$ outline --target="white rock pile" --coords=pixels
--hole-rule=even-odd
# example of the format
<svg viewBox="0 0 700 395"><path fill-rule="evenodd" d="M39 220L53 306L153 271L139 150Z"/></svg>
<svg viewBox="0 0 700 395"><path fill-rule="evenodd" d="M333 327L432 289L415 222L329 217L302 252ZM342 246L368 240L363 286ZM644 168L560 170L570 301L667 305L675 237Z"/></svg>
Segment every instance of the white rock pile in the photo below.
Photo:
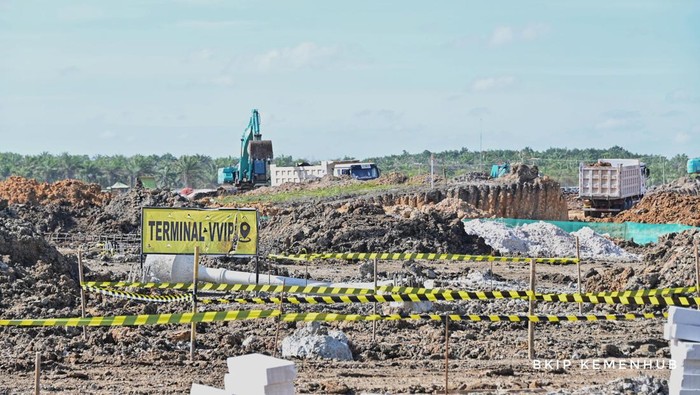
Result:
<svg viewBox="0 0 700 395"><path fill-rule="evenodd" d="M570 234L557 226L543 222L538 222L511 228L500 222L479 220L473 220L464 223L466 234L481 236L489 246L505 254L513 254L532 257L574 257L576 253L576 244L575 237L579 237L581 257L587 259L607 259L625 261L636 261L640 259L637 255L626 252L611 241L592 230L586 227Z"/></svg>
<svg viewBox="0 0 700 395"><path fill-rule="evenodd" d="M316 359L353 360L353 356L348 344L348 340L346 336L343 332L334 330L329 330L318 322L310 322L305 326L297 330L289 336L284 338L282 342L282 356L286 358L292 357L306 359Z"/></svg>

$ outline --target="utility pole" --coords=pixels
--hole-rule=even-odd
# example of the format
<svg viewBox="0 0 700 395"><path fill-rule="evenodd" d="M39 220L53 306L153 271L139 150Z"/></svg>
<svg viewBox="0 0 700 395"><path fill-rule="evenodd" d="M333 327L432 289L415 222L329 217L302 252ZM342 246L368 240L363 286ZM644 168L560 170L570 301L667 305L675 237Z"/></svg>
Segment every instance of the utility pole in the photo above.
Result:
<svg viewBox="0 0 700 395"><path fill-rule="evenodd" d="M483 170L483 164L484 160L483 151L483 120L481 116L480 118L480 145L479 149L480 153L480 167L479 171Z"/></svg>

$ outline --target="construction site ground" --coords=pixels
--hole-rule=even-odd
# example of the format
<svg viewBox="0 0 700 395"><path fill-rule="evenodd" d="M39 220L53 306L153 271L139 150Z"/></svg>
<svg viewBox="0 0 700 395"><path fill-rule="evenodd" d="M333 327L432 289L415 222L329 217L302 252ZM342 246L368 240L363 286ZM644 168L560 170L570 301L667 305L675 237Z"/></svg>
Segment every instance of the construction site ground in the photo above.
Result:
<svg viewBox="0 0 700 395"><path fill-rule="evenodd" d="M178 358L165 358L156 350L145 348L132 357L118 354L86 356L70 351L60 362L44 361L42 375L42 390L48 393L108 393L153 394L186 393L193 381L223 388L223 376L226 372L225 359L219 355L238 355L244 352L236 346L226 350L225 334L233 327L245 336L254 336L254 351L274 355L283 337L292 333L294 325L278 324L274 319L227 324L207 324L206 332L198 335L198 351L194 362L189 360L188 325L168 325L159 336L164 340L180 335ZM334 323L330 325L344 331L357 349L376 349L381 359L348 362L298 361L297 391L301 393L443 393L445 380L444 326L441 322L407 321L402 323L382 322L377 323L376 340L372 342L372 323ZM481 323L468 323L465 328L453 328L464 324L451 324L450 339L449 383L452 393L543 393L560 389L571 390L642 374L667 379L670 370L581 369L577 361L568 369L537 370L527 358L527 325L517 323ZM621 360L640 359L664 360L670 355L662 339L663 320L639 320L627 322L577 322L558 324L537 324L536 329L536 358L542 360L568 360L576 357L570 353L572 343L582 343L581 352L588 360L611 359L608 348L610 344L619 349ZM36 330L36 339L23 350L3 350L5 364L17 364L18 369L0 374L0 393L30 393L33 383L33 349L52 349L42 330ZM315 262L307 264L283 264L291 275L300 275L308 271L315 278L325 278L339 281L357 277L360 263L334 263ZM538 288L559 289L564 281L576 278L576 266L537 265ZM86 259L85 266L92 270L94 277L124 278L139 263L107 263ZM529 265L525 263L498 263L493 263L494 273L508 280L526 283L529 277ZM492 264L479 262L436 262L427 266L442 274L455 274L466 267L479 272L490 271ZM89 295L88 309L93 315L126 313L113 309L105 309L102 297ZM88 337L103 337L108 332L125 332L124 336L139 337L140 327L124 329L87 328ZM624 267L630 264L596 262L585 262L581 269ZM380 262L378 272L400 272L402 264L398 262ZM65 329L72 342L81 342L81 329ZM391 357L416 348L420 349L419 357ZM570 314L578 314L577 304L569 307ZM280 328L274 348L276 325ZM473 350L479 350L472 359L468 356ZM24 327L9 331L28 331ZM274 308L256 305L249 308ZM186 310L190 307L184 303L180 308ZM63 250L67 255L76 251Z"/></svg>
<svg viewBox="0 0 700 395"><path fill-rule="evenodd" d="M256 352L279 356L280 342L305 323L279 323L274 318L198 325L196 360L189 361L189 325L86 328L86 340L82 328L0 328L0 395L33 393L35 352L42 352L41 380L43 393L126 394L159 394L186 393L193 382L222 387L227 357ZM482 238L465 234L461 219L499 216L514 207L525 211L534 200L541 211L529 212L535 216L567 217L567 210L581 209L574 198L557 195L558 185L548 180L513 179L515 184L491 184L477 177L467 177L472 185L448 184L432 190L422 183L383 188L371 194L301 197L289 202L244 202L262 209L261 248L264 256L270 253L369 251L449 252L486 255L492 252ZM94 194L94 188L71 183L46 187L17 179L9 181L40 192L17 194L11 185L0 185L0 318L39 318L80 316L75 254L82 247L87 281L115 281L131 279L140 262L134 252L103 254L104 245L65 241L56 249L46 241L57 232L79 235L137 234L142 206L199 207L223 205L214 198L194 203L167 191L133 191L110 200ZM527 356L527 323L455 321L449 324L449 390L453 393L589 393L591 386L601 385L597 393L664 393L664 382L668 377L669 346L662 336L664 319L649 320L536 323L535 354L537 361L572 361L572 366L561 369L536 369ZM374 340L371 322L334 322L322 324L343 331L349 338L354 361L296 360L299 373L295 385L298 393L445 393L445 326L438 320L378 321ZM581 266L584 292L695 285L693 247L700 239L700 231L687 231L644 247L618 241L627 251L641 256L638 262L623 262L612 259L585 259ZM437 288L447 288L456 281L467 281L469 290L528 289L530 268L527 263L379 261L379 281L399 277L424 280L427 272ZM320 261L306 263L263 260L260 279L264 284L267 273L327 281L368 281L366 262ZM87 316L188 312L192 306L184 302L162 305L120 299L89 293ZM527 315L527 301L502 299L485 301L436 302L431 313ZM537 292L576 293L577 266L537 264ZM580 362L640 360L667 363L659 369L582 368ZM284 305L285 311L324 311L372 314L372 304L344 305ZM627 214L627 220L644 217L654 205L655 195L669 201L667 193L680 193L685 201L699 198L683 187L681 192L666 189L648 197ZM584 314L614 314L664 311L653 307L584 305ZM535 315L579 315L578 304L537 303ZM245 271L255 270L252 261L203 259L205 265ZM278 305L200 306L200 310L275 309ZM695 215L693 207L675 207L667 216L687 211L690 219ZM394 313L398 307L378 306L378 313ZM75 190L91 192L83 200ZM664 214L658 211L654 221L664 221ZM395 180L377 183L391 186ZM353 184L342 180L336 185Z"/></svg>

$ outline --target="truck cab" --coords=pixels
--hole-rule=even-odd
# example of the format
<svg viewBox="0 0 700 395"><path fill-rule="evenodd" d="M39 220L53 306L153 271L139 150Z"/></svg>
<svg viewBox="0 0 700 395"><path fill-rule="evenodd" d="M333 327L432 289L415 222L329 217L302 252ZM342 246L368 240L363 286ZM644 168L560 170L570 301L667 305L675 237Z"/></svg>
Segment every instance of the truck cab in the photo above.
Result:
<svg viewBox="0 0 700 395"><path fill-rule="evenodd" d="M380 169L373 163L366 162L364 163L343 163L335 164L333 172L333 176L346 176L348 175L357 180L370 180L378 178L380 175Z"/></svg>

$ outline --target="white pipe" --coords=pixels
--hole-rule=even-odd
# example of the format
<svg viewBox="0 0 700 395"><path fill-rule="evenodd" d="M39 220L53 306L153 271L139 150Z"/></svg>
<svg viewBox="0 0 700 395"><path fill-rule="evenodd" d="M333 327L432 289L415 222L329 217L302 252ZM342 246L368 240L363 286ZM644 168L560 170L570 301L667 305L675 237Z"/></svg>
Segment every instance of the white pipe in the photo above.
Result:
<svg viewBox="0 0 700 395"><path fill-rule="evenodd" d="M167 282L191 282L193 275L193 257L186 255L147 255L144 265L144 281ZM198 276L200 281L221 284L255 284L255 273L242 272L216 268L210 268L199 265ZM260 284L296 286L321 286L347 288L357 288L374 289L374 282L356 283L333 283L314 280L280 276L271 276L260 275ZM383 281L378 285L392 285L393 281Z"/></svg>

